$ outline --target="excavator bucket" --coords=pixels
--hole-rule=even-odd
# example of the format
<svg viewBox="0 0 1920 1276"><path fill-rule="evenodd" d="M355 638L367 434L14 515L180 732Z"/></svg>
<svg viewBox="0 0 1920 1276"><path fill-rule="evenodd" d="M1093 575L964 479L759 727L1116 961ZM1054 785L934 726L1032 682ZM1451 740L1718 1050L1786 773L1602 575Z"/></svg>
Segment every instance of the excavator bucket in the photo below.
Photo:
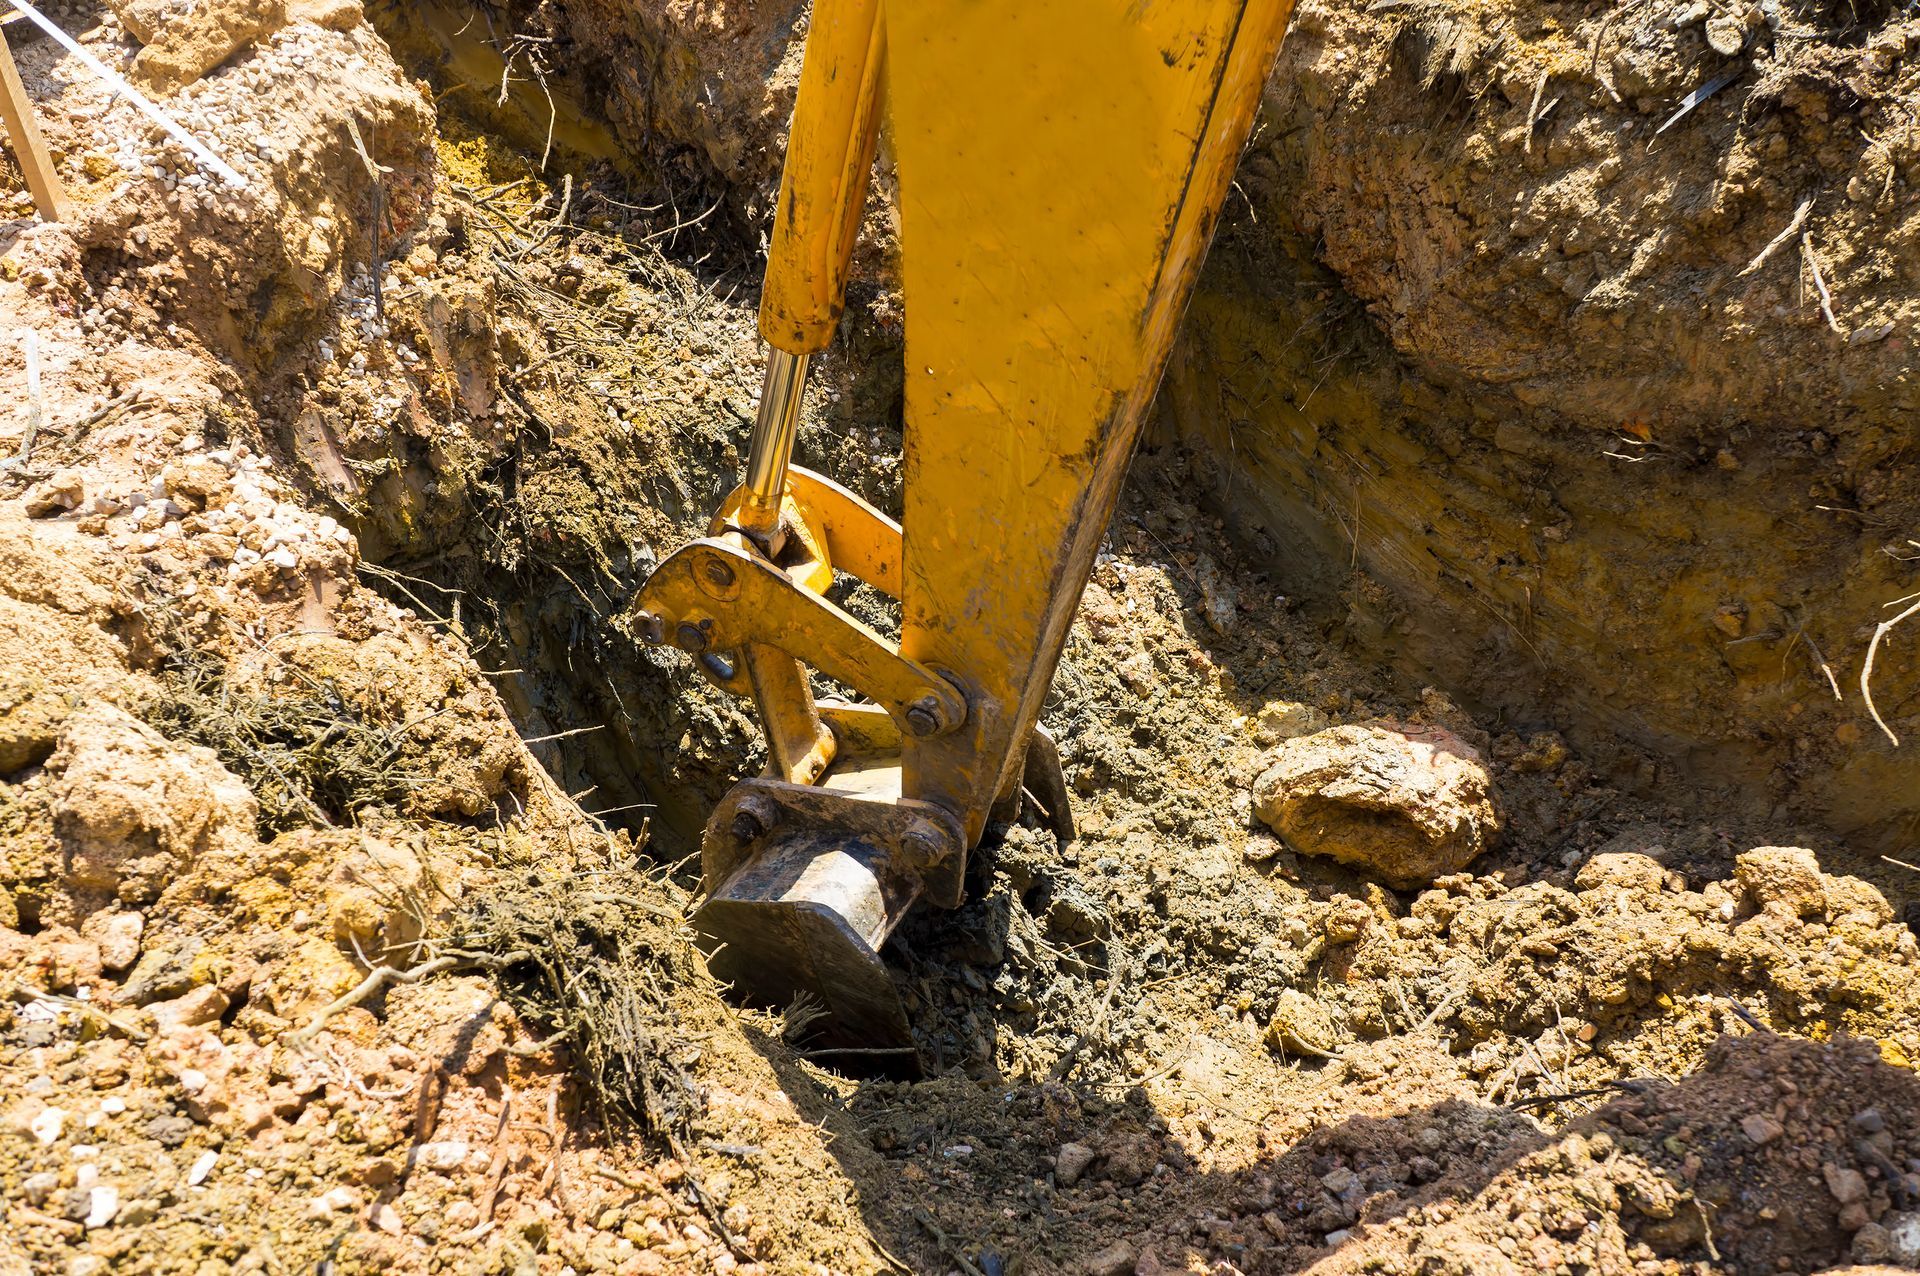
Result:
<svg viewBox="0 0 1920 1276"><path fill-rule="evenodd" d="M665 560L639 596L638 632L688 651L719 686L754 699L768 739L768 774L736 786L710 820L702 849L709 898L695 917L717 971L748 996L810 1022L806 1047L826 1059L912 1070L909 1024L881 954L887 937L917 900L952 908L962 901L966 859L989 825L1030 801L1071 838L1065 783L1037 717L1286 24L1288 0L814 0L759 322L771 352L744 483L717 515L711 534ZM906 320L905 527L823 477L789 466L808 361L834 333L884 101L895 165ZM850 574L901 601L899 634L880 634L830 600L833 581ZM856 702L815 702L809 669L856 690Z"/></svg>

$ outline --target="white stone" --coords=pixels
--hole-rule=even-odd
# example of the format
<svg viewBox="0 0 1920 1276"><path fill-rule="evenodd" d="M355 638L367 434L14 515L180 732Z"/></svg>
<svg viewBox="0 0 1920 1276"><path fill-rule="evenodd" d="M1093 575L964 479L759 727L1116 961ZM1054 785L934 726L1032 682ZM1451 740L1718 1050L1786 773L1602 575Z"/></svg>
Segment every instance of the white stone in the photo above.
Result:
<svg viewBox="0 0 1920 1276"><path fill-rule="evenodd" d="M89 1211L83 1224L90 1229L104 1226L113 1220L119 1209L119 1193L112 1185L102 1185L92 1188L89 1197Z"/></svg>
<svg viewBox="0 0 1920 1276"><path fill-rule="evenodd" d="M68 1115L65 1110L57 1107L48 1107L30 1121L29 1130L42 1146L50 1145L60 1138Z"/></svg>
<svg viewBox="0 0 1920 1276"><path fill-rule="evenodd" d="M425 1143L418 1146L413 1157L415 1163L430 1169L445 1171L457 1168L466 1160L470 1152L470 1144L463 1140L445 1140Z"/></svg>
<svg viewBox="0 0 1920 1276"><path fill-rule="evenodd" d="M338 1186L315 1198L307 1207L306 1216L310 1218L328 1218L338 1212L355 1208L357 1201L356 1195L350 1187Z"/></svg>
<svg viewBox="0 0 1920 1276"><path fill-rule="evenodd" d="M189 1169L187 1180L189 1186L197 1186L206 1180L218 1160L218 1153L210 1150L201 1154Z"/></svg>

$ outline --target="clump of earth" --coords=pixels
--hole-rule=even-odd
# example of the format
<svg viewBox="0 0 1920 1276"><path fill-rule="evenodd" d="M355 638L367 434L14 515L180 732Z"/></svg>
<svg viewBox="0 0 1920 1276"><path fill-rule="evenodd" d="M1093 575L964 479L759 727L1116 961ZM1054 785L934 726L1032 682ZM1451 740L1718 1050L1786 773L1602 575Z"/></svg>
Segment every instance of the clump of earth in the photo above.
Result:
<svg viewBox="0 0 1920 1276"><path fill-rule="evenodd" d="M230 49L146 56L138 18L83 4L54 14L109 64L176 67L166 108L221 145L248 185L225 189L48 41L18 40L16 53L78 213L56 227L16 200L0 228L1 374L17 411L0 424L0 881L0 1272L373 1270L554 1272L1793 1271L1920 1265L1920 989L1909 909L1919 875L1795 807L1643 782L1646 742L1471 705L1418 678L1368 624L1290 586L1218 480L1235 455L1171 424L1140 455L1045 710L1075 794L1080 837L1068 846L1031 821L993 829L959 911L916 914L888 952L930 1070L922 1081L857 1078L810 1059L806 1018L733 1009L705 975L682 924L698 884L685 857L713 798L760 763L751 713L624 631L632 590L736 480L757 381L754 250L793 62L790 14L572 8L448 23L437 9L229 5L209 18ZM882 253L864 262L856 315L807 403L801 459L898 508L898 317ZM664 85L716 85L706 112L600 69L587 54L615 46ZM1293 57L1338 57L1313 34L1350 18L1307 9Z"/></svg>

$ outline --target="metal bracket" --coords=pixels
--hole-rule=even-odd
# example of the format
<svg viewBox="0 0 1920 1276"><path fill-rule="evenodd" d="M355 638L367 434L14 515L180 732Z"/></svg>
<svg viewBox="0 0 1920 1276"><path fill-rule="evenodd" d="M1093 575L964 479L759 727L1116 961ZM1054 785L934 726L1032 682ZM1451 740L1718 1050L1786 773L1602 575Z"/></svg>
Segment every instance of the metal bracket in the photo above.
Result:
<svg viewBox="0 0 1920 1276"><path fill-rule="evenodd" d="M669 643L698 658L758 645L775 647L868 696L887 710L906 734L924 738L949 734L967 721L967 704L959 690L939 674L900 654L896 646L848 612L790 578L788 574L765 559L716 537L691 541L660 564L639 594L636 628L648 643ZM737 670L715 678L731 690Z"/></svg>

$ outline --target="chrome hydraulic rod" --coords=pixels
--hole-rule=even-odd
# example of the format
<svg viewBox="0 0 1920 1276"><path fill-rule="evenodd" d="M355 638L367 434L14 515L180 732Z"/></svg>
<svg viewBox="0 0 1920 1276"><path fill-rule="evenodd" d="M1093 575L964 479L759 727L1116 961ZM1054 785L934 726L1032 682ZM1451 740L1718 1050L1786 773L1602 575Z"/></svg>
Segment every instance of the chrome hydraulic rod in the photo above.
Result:
<svg viewBox="0 0 1920 1276"><path fill-rule="evenodd" d="M744 530L763 534L771 532L778 524L788 469L795 441L810 356L769 347L768 359L751 438L746 470L746 486L750 494L745 510L754 525Z"/></svg>

